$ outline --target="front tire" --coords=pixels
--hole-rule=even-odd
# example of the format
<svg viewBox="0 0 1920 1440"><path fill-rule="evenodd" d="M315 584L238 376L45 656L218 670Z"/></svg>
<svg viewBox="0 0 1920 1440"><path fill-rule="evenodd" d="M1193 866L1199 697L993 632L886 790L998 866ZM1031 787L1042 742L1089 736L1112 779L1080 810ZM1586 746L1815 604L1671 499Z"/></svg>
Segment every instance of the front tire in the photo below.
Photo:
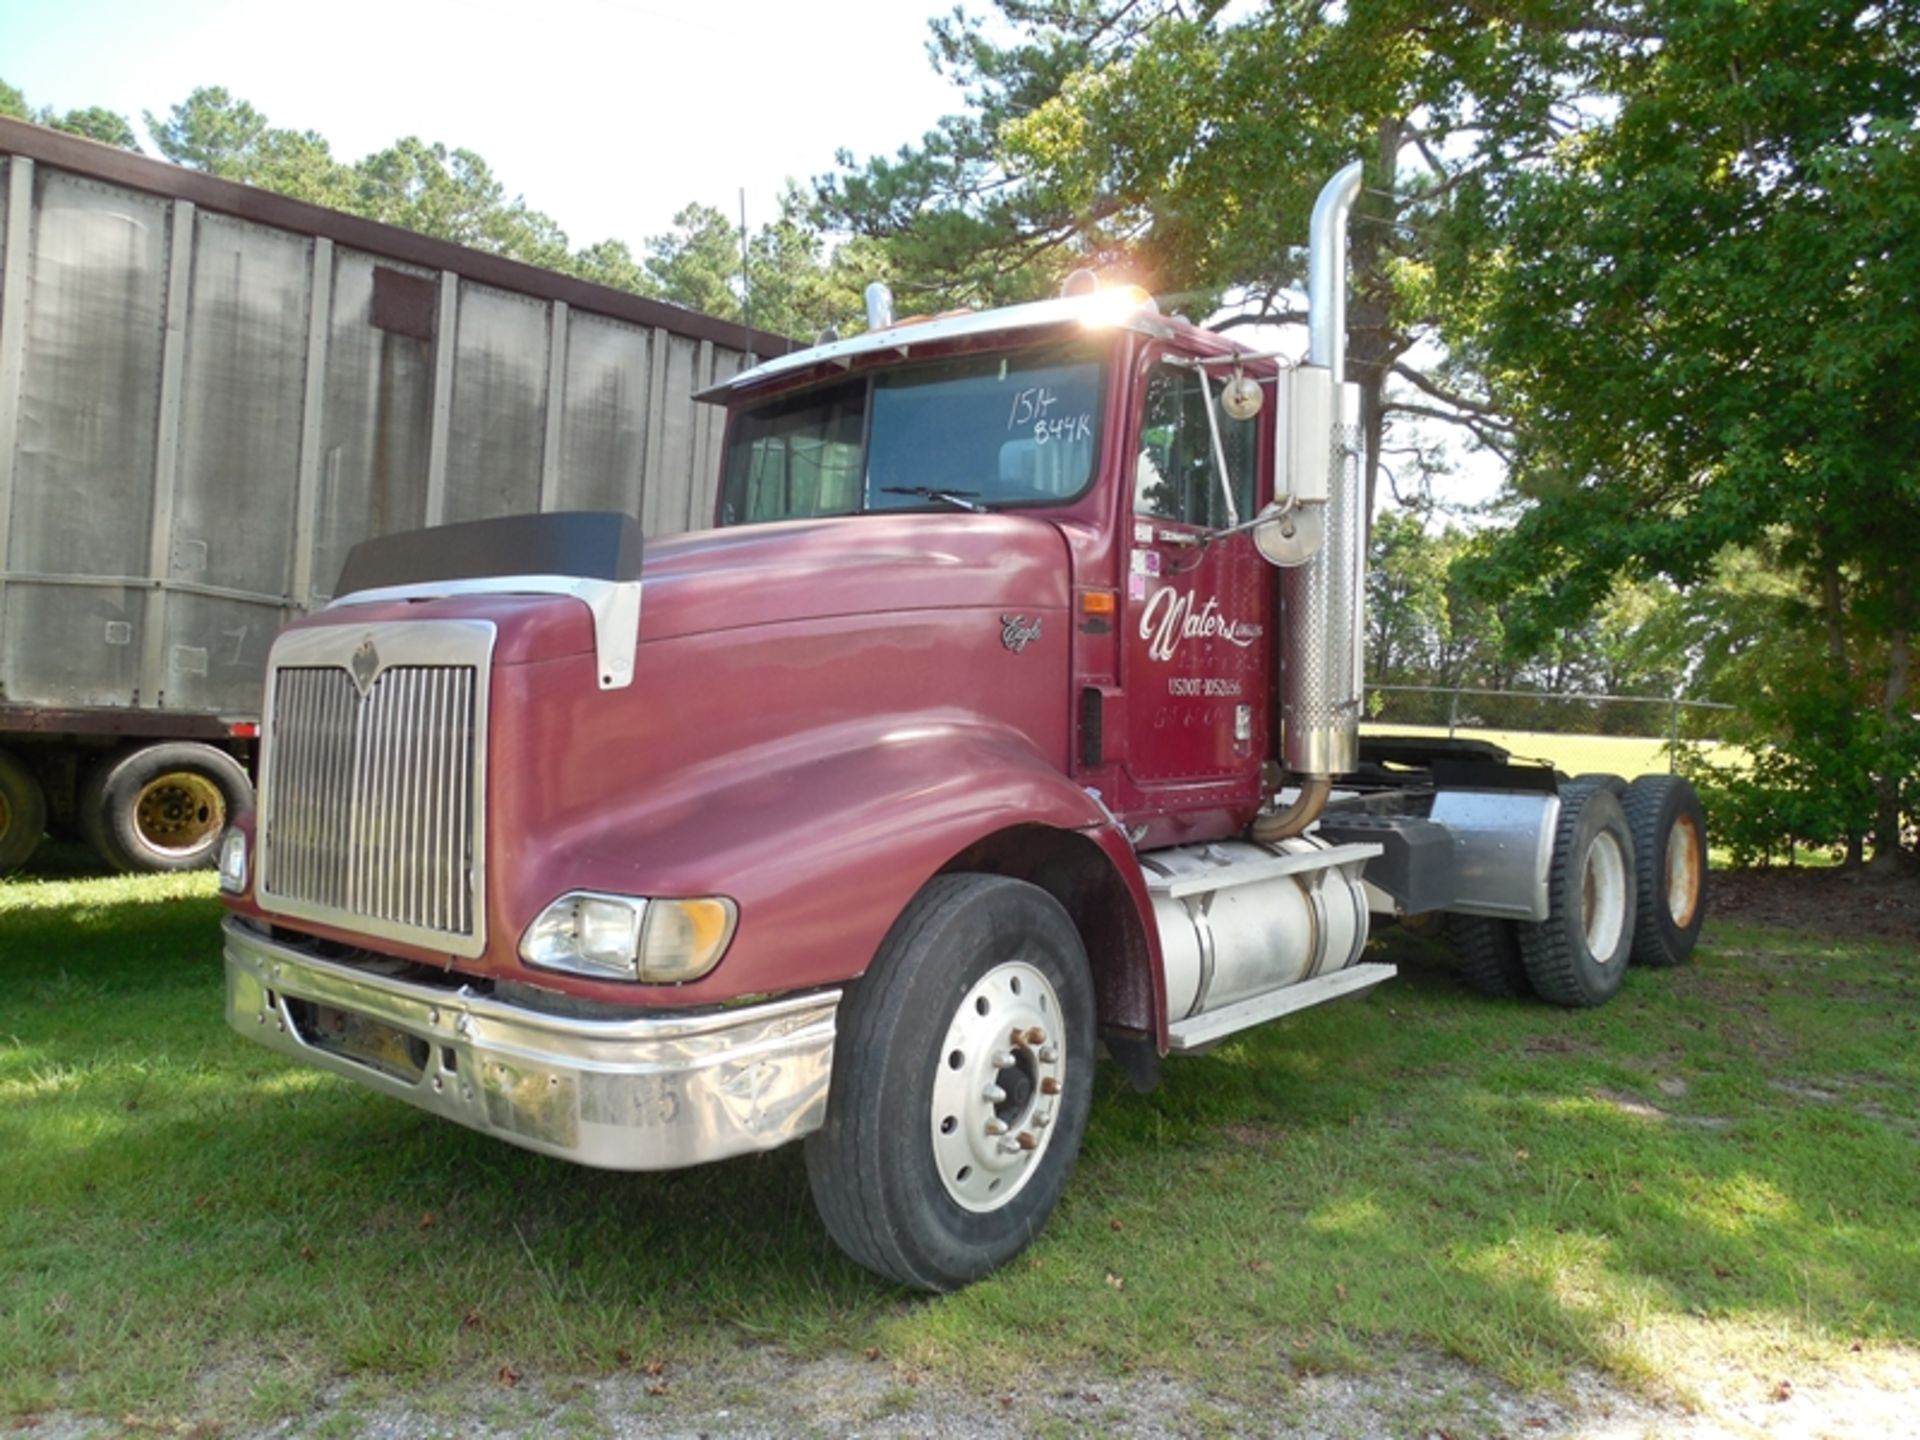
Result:
<svg viewBox="0 0 1920 1440"><path fill-rule="evenodd" d="M1518 923L1521 951L1530 983L1540 998L1565 1007L1593 1007L1607 1002L1620 988L1633 944L1636 890L1633 839L1620 801L1609 788L1571 786L1563 788L1549 881L1549 913L1546 921Z"/></svg>
<svg viewBox="0 0 1920 1440"><path fill-rule="evenodd" d="M806 1163L815 1204L833 1240L855 1261L884 1277L927 1291L951 1291L982 1277L1027 1247L1056 1205L1076 1158L1090 1109L1095 1058L1094 996L1078 932L1059 903L1034 885L998 876L957 874L935 877L897 920L866 974L842 1003L826 1122L805 1142Z"/></svg>
<svg viewBox="0 0 1920 1440"><path fill-rule="evenodd" d="M236 813L252 806L252 783L239 762L222 750L195 742L165 742L127 751L103 760L86 782L79 802L82 832L102 859L117 869L130 872L169 872L208 867L214 863L220 837Z"/></svg>

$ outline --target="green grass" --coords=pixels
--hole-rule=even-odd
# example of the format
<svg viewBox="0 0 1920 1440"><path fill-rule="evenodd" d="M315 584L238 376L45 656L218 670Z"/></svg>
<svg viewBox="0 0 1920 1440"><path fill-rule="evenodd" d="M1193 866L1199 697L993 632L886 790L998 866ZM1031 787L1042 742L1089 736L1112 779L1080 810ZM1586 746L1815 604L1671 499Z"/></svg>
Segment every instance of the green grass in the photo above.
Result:
<svg viewBox="0 0 1920 1440"><path fill-rule="evenodd" d="M813 1221L797 1151L655 1177L600 1174L523 1153L274 1057L225 1030L211 879L87 879L73 864L0 888L0 1417L68 1407L148 1424L261 1422L310 1411L323 1392L363 1406L499 1374L593 1375L713 1357L761 1341L798 1356L877 1349L904 1372L1006 1377L1037 1361L1090 1374L1160 1368L1231 1396L1274 1397L1299 1373L1384 1366L1408 1346L1441 1349L1520 1385L1553 1387L1584 1365L1658 1397L1830 1364L1871 1365L1920 1339L1920 962L1909 948L1719 928L1690 968L1634 974L1613 1006L1583 1014L1467 998L1420 941L1398 940L1404 976L1364 999L1288 1018L1199 1058L1170 1063L1160 1092L1137 1098L1107 1069L1075 1181L1045 1237L1007 1270L955 1297L906 1297L843 1261Z"/></svg>

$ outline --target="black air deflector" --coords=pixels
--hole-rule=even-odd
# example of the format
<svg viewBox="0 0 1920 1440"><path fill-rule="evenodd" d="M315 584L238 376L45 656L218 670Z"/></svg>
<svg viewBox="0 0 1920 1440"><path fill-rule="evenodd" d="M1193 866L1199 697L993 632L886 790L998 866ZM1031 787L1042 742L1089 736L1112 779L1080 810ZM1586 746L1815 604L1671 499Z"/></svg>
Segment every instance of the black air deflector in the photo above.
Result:
<svg viewBox="0 0 1920 1440"><path fill-rule="evenodd" d="M557 576L613 582L637 581L641 574L643 539L638 520L624 513L576 511L499 518L427 528L363 541L349 552L334 593L338 597L369 590L461 580L525 576Z"/></svg>

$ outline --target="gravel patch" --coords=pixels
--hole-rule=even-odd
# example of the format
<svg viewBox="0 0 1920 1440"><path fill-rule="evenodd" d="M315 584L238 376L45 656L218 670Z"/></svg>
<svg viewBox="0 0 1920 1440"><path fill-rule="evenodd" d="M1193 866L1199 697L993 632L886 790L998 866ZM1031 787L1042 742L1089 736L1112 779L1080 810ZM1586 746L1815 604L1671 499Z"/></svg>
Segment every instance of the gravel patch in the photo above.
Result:
<svg viewBox="0 0 1920 1440"><path fill-rule="evenodd" d="M1840 1436L1920 1440L1920 1354L1878 1364L1870 1381L1838 1376L1701 1399L1690 1409L1656 1405L1591 1374L1576 1375L1565 1393L1524 1395L1459 1362L1428 1354L1403 1355L1374 1373L1290 1377L1278 1368L1269 1394L1244 1385L1231 1399L1161 1374L1094 1376L1036 1372L1009 1386L979 1388L913 1374L886 1362L839 1356L800 1362L771 1351L745 1351L728 1361L670 1368L661 1375L584 1379L524 1376L358 1407L344 1385L309 1414L254 1430L150 1419L121 1422L52 1414L14 1422L15 1432L43 1440L98 1440L121 1434L171 1434L231 1440L498 1440L526 1436L611 1440L782 1440L786 1437L862 1437L871 1440L1012 1440L1059 1435L1151 1440L1161 1437L1283 1437L1287 1440L1651 1440L1827 1440Z"/></svg>

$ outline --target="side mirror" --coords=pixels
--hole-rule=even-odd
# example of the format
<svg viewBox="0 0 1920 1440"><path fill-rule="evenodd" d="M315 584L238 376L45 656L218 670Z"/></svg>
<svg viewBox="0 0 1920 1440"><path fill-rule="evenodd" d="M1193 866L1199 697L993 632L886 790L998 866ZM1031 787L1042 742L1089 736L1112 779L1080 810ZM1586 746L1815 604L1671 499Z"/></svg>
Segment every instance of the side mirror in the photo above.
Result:
<svg viewBox="0 0 1920 1440"><path fill-rule="evenodd" d="M1277 503L1268 506L1257 516L1252 532L1255 546L1263 558L1276 567L1289 568L1306 563L1321 549L1325 534L1325 505L1321 504L1283 506Z"/></svg>

